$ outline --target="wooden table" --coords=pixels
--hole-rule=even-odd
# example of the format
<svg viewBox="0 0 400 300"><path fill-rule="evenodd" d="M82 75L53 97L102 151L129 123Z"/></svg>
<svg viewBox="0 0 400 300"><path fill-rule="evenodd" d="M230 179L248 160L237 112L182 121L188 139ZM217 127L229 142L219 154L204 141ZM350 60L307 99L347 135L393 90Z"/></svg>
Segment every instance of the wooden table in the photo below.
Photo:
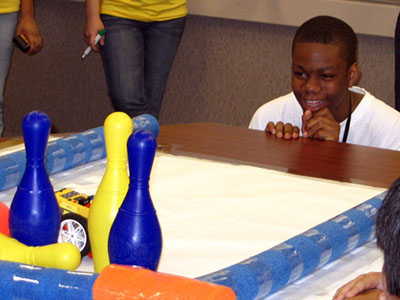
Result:
<svg viewBox="0 0 400 300"><path fill-rule="evenodd" d="M283 140L262 131L252 130L245 128L212 123L188 123L190 124L162 125L158 141L159 149L172 154L204 158L220 161L236 162L295 174L380 187L389 188L391 184L400 174L400 151L395 151L336 142L322 141L305 138L294 140ZM350 299L377 300L378 290L371 290Z"/></svg>
<svg viewBox="0 0 400 300"><path fill-rule="evenodd" d="M235 162L267 168L295 174L380 187L388 188L395 179L400 176L400 151L395 151L336 142L322 141L305 138L294 140L283 140L262 131L252 130L245 128L212 123L188 123L190 124L162 125L158 140L159 148L169 153L188 156L208 158L213 160Z"/></svg>
<svg viewBox="0 0 400 300"><path fill-rule="evenodd" d="M21 137L8 137L4 138L0 138L0 149L4 149L10 147L23 143L23 138Z"/></svg>

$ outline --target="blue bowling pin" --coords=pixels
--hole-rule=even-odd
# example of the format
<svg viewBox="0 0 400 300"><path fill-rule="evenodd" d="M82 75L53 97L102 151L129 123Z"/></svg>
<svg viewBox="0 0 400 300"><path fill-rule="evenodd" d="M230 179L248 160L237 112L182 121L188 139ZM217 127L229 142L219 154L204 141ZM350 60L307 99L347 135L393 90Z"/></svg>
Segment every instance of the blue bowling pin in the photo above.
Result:
<svg viewBox="0 0 400 300"><path fill-rule="evenodd" d="M51 126L50 120L46 114L37 110L26 115L23 121L22 125L26 154L26 166L24 174L18 186L10 207L9 220L10 234L17 240L29 246L40 246L57 242L60 223L60 212L58 203L56 199L54 191L45 168L45 152Z"/></svg>
<svg viewBox="0 0 400 300"><path fill-rule="evenodd" d="M139 130L130 136L128 140L128 155L130 175L130 182L128 191L113 223L110 233L108 243L109 258L111 263L127 265L135 265L150 269L155 271L157 269L162 249L162 235L156 212L151 199L149 191L149 182L150 174L156 150L157 143L155 137L151 132L144 130Z"/></svg>

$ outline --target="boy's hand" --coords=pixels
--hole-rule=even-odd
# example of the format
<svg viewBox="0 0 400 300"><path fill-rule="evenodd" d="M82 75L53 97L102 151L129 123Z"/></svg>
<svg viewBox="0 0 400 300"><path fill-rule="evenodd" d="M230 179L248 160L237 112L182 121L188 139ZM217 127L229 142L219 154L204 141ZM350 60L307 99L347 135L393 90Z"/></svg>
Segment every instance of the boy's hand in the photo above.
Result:
<svg viewBox="0 0 400 300"><path fill-rule="evenodd" d="M365 274L359 276L353 280L349 282L337 290L332 300L344 300L357 295L367 290L376 288L383 290L381 279L381 272L373 272ZM383 291L379 296L378 300L386 300L384 293Z"/></svg>
<svg viewBox="0 0 400 300"><path fill-rule="evenodd" d="M302 132L304 137L310 137L323 140L338 141L340 132L340 124L337 122L328 108L324 108L316 112L314 116L310 110L306 110L302 117L303 126L302 124Z"/></svg>
<svg viewBox="0 0 400 300"><path fill-rule="evenodd" d="M278 122L276 125L272 122L268 122L267 127L266 125L265 131L271 133L275 135L279 138L283 138L287 140L291 139L295 139L299 138L299 127L293 125L289 123L283 124L283 122Z"/></svg>

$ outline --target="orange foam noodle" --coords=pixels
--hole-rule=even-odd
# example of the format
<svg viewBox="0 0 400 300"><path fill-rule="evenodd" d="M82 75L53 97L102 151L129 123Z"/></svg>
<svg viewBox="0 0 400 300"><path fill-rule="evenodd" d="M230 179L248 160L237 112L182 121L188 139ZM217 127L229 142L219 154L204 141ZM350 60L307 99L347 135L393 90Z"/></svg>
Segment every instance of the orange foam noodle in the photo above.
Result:
<svg viewBox="0 0 400 300"><path fill-rule="evenodd" d="M0 233L2 233L8 236L10 236L9 225L9 209L4 203L0 202Z"/></svg>
<svg viewBox="0 0 400 300"><path fill-rule="evenodd" d="M232 289L227 287L180 276L173 275L155 272L143 268L118 265L110 265L102 270L93 287L93 300L126 300L130 299L175 300L235 300L236 297Z"/></svg>

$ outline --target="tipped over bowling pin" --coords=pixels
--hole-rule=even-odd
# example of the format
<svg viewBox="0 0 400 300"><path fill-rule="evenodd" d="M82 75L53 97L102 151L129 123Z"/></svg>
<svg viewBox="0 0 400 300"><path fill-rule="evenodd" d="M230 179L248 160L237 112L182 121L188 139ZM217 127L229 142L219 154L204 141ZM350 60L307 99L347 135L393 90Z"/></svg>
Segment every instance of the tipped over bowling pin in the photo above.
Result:
<svg viewBox="0 0 400 300"><path fill-rule="evenodd" d="M23 121L22 125L26 154L26 168L10 206L9 221L11 236L27 246L40 246L55 243L57 242L60 224L60 212L58 203L56 199L54 191L46 171L44 161L46 148L51 126L50 120L46 114L37 110L26 115Z"/></svg>
<svg viewBox="0 0 400 300"><path fill-rule="evenodd" d="M127 141L133 130L133 126L131 118L126 114L122 112L114 112L107 117L104 124L104 132L107 155L107 163L105 173L96 193L89 211L88 223L89 235L94 264L95 272L99 273L105 267L109 265L108 244L109 233L113 222L120 206L127 192L129 183L129 179L127 171Z"/></svg>
<svg viewBox="0 0 400 300"><path fill-rule="evenodd" d="M10 237L7 236L0 233L0 260L3 260L17 262L52 268L74 270L79 267L81 260L81 255L79 249L71 243L68 242L51 244L43 246L27 246Z"/></svg>
<svg viewBox="0 0 400 300"><path fill-rule="evenodd" d="M134 265L153 270L157 270L162 248L162 239L161 230L155 210L149 192L149 180L157 144L156 140L152 133L144 130L140 130L131 135L128 141L128 150L130 177L129 190L119 210L111 229L109 239L108 249L111 263L115 264Z"/></svg>

